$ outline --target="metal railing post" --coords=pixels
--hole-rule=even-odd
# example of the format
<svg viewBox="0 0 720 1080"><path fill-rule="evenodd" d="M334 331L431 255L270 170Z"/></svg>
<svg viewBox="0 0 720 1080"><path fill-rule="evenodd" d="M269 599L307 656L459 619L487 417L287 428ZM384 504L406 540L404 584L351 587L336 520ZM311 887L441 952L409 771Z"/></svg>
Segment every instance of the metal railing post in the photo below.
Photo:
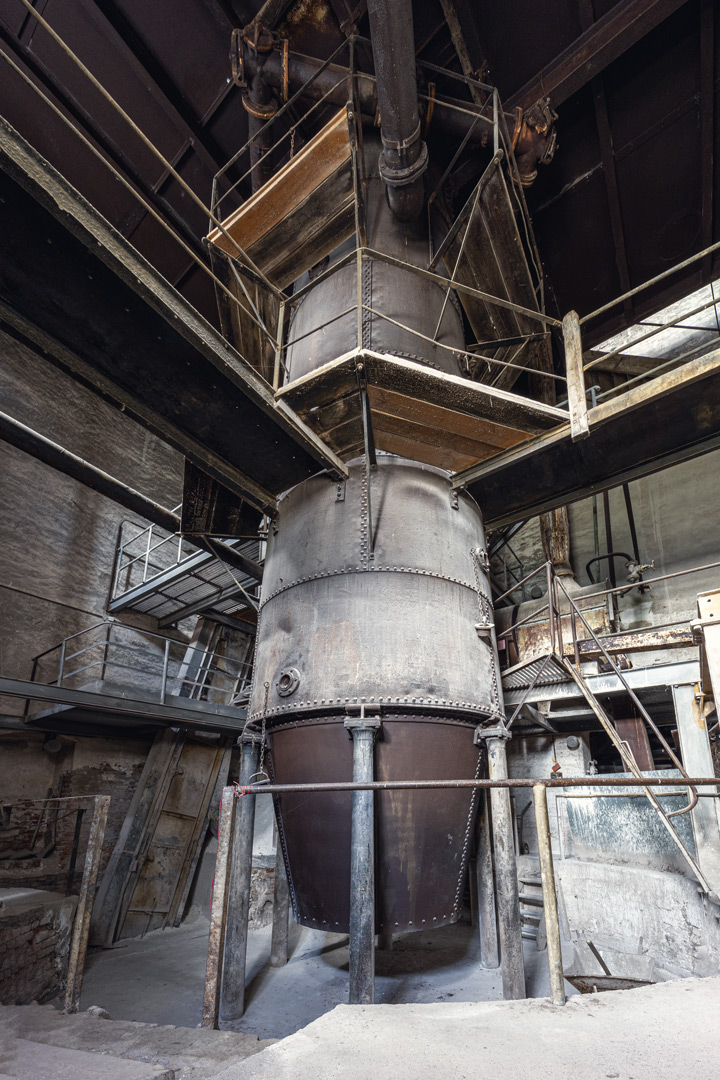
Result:
<svg viewBox="0 0 720 1080"><path fill-rule="evenodd" d="M533 787L533 794L542 885L544 912L546 926L548 961L551 995L554 1005L564 1005L566 1001L565 993L557 899L554 875L546 788L542 783Z"/></svg>
<svg viewBox="0 0 720 1080"><path fill-rule="evenodd" d="M160 700L161 704L165 704L167 687L167 678L169 659L169 652L170 640L166 639L165 643L161 686Z"/></svg>
<svg viewBox="0 0 720 1080"><path fill-rule="evenodd" d="M64 639L61 645L61 649L57 684L59 688L62 684L63 680L66 646L67 639Z"/></svg>

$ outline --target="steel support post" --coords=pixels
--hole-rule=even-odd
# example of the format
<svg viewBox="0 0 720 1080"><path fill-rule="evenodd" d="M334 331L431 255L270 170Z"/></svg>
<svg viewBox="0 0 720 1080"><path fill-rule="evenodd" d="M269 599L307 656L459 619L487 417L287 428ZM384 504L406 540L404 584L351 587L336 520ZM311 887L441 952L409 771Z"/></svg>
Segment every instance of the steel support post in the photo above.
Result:
<svg viewBox="0 0 720 1080"><path fill-rule="evenodd" d="M502 973L503 995L504 999L521 999L526 998L524 966L516 856L515 852L510 791L506 788L492 788L490 801L492 822L498 922ZM478 737L486 740L489 778L506 780L508 776L507 766L506 743L510 735L503 725L491 729L479 730Z"/></svg>
<svg viewBox="0 0 720 1080"><path fill-rule="evenodd" d="M370 1004L374 1003L375 942L374 851L374 793L370 791L354 791L352 805L350 903L349 1004ZM373 750L376 733L381 725L380 719L363 718L345 721L353 742L353 782L373 781L374 776Z"/></svg>
<svg viewBox="0 0 720 1080"><path fill-rule="evenodd" d="M225 940L220 1015L222 1021L233 1021L241 1018L244 1011L245 981L255 810L255 795L245 794L235 799L234 830ZM239 783L242 789L249 786L258 770L260 736L250 734L242 737L242 757Z"/></svg>
<svg viewBox="0 0 720 1080"><path fill-rule="evenodd" d="M564 980L558 912L553 863L546 788L540 783L533 788L533 793L542 885L544 911L546 926L548 961L551 995L554 1005L565 1005Z"/></svg>
<svg viewBox="0 0 720 1080"><path fill-rule="evenodd" d="M478 822L478 851L476 863L479 931L481 956L481 966L488 969L497 969L500 965L495 898L495 886L492 847L489 796L484 792Z"/></svg>
<svg viewBox="0 0 720 1080"><path fill-rule="evenodd" d="M281 967L287 964L288 957L289 888L282 846L278 835L274 881L273 915L270 963L272 967Z"/></svg>
<svg viewBox="0 0 720 1080"><path fill-rule="evenodd" d="M711 776L714 771L714 767L706 720L707 699L700 692L699 685L673 685L673 698L683 765L689 774ZM720 895L720 821L718 815L718 801L714 798L700 798L691 813L697 860L704 875L716 895ZM718 792L718 787L699 788L700 794Z"/></svg>

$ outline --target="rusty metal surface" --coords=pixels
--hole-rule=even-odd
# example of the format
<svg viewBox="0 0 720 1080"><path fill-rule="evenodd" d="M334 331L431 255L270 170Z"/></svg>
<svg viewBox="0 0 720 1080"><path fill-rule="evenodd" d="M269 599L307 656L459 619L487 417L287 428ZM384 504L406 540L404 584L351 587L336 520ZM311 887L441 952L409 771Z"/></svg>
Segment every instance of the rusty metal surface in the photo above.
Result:
<svg viewBox="0 0 720 1080"><path fill-rule="evenodd" d="M476 799L472 789L407 790L386 790L376 795L376 927L379 932L402 932L432 928L456 921L460 914L469 840L473 833ZM351 793L323 792L311 795L286 793L276 797L281 837L286 858L291 895L297 920L304 925L340 933L349 930ZM378 781L403 780L418 776L439 781L461 776L472 780L479 767L478 748L473 746L473 725L414 716L383 716L382 737L375 745L375 773ZM350 781L352 776L352 743L340 717L279 726L271 734L273 778L279 783Z"/></svg>
<svg viewBox="0 0 720 1080"><path fill-rule="evenodd" d="M632 989L652 985L651 981L616 976L596 975L581 975L564 975L565 979L582 994L589 994L607 991Z"/></svg>
<svg viewBox="0 0 720 1080"><path fill-rule="evenodd" d="M340 487L325 477L317 477L289 493L280 503L276 534L270 538L263 590L250 712L251 718L339 708L362 701L398 705L415 712L422 705L487 715L496 711L491 646L475 629L489 610L489 585L483 580L483 611L476 590L471 550L485 547L480 513L472 500L454 498L445 473L382 455L370 479L374 551L370 551L368 507L363 466L351 463L348 482Z"/></svg>
<svg viewBox="0 0 720 1080"><path fill-rule="evenodd" d="M462 374L456 354L446 347L465 349L465 339L461 312L454 291L444 307L446 291L434 282L424 280L405 270L382 263L365 261L362 282L362 304L405 325L410 325L426 338L433 339L441 312L442 320L435 345L365 310L362 321L362 341L357 340L357 310L352 310L325 327L326 321L357 304L357 278L355 264L345 266L307 293L293 312L287 341L298 341L287 349L288 381L294 380L358 346L418 361L455 375ZM367 182L367 246L425 269L429 258L427 214L418 222L402 223L395 218L385 199L384 186L378 172L379 139L373 133L365 132ZM436 211L433 215L434 240L436 247L447 227ZM338 249L333 258L337 259L345 253L347 245ZM308 279L304 276L297 284L302 287Z"/></svg>

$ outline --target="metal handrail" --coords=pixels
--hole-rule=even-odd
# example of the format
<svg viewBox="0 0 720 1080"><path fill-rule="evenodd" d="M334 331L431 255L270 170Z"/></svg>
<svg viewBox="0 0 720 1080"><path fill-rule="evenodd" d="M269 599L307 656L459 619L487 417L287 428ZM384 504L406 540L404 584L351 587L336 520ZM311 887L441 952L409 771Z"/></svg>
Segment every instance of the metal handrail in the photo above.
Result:
<svg viewBox="0 0 720 1080"><path fill-rule="evenodd" d="M64 682L94 668L99 668L103 671L108 667L160 679L159 693L161 702L166 700L169 681L174 681L199 694L205 691L224 694L230 704L234 704L234 699L249 687L253 665L247 660L236 660L219 653L208 653L202 649L194 649L191 643L125 625L112 620L104 620L71 635L35 658L31 680L60 688ZM181 675L179 671L184 661L182 657L171 658L170 651L173 646L184 651L186 657L189 649L203 655L201 679ZM39 670L37 661L59 651L57 677L51 680L38 678ZM68 653L68 643L99 629L108 630L105 638ZM68 671L67 664L74 659L88 655L99 648L102 656ZM113 630L141 638L141 643L112 639ZM149 652L142 645L149 640L163 643L162 652ZM118 653L138 657L140 663L124 663L117 657ZM218 686L215 681L217 677L228 680L232 685L225 687ZM169 672L170 663L179 667L175 674ZM141 662L151 660L150 667Z"/></svg>

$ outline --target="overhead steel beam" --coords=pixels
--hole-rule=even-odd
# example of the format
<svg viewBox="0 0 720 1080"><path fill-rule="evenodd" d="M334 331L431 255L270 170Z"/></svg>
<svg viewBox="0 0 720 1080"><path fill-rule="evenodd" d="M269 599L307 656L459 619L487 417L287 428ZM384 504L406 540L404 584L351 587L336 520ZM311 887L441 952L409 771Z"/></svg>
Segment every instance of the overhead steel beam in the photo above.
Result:
<svg viewBox="0 0 720 1080"><path fill-rule="evenodd" d="M272 509L278 494L325 467L336 476L346 476L346 466L289 409L277 406L271 389L244 358L102 216L8 124L0 120L0 212L5 258L0 266L0 292L3 320L58 364L176 448L201 469L260 510Z"/></svg>
<svg viewBox="0 0 720 1080"><path fill-rule="evenodd" d="M12 36L0 22L0 39L22 64L26 66L36 81L73 119L77 128L92 140L102 151L113 165L126 176L148 202L176 228L186 242L205 261L206 253L198 238L196 231L159 192L142 178L130 159L111 137L99 127L91 115L71 92L61 86L43 61L21 40ZM125 231L133 231L145 212L139 203L130 220L131 228Z"/></svg>
<svg viewBox="0 0 720 1080"><path fill-rule="evenodd" d="M568 99L684 4L687 0L624 0L613 6L611 10L577 38L574 42L519 90L503 102L507 109L517 107L528 108L541 98L548 96L555 107Z"/></svg>
<svg viewBox="0 0 720 1080"><path fill-rule="evenodd" d="M486 527L494 528L547 511L708 452L720 446L720 350L715 350L587 410L590 436L573 443L568 423L455 475L454 486L467 488L483 509Z"/></svg>
<svg viewBox="0 0 720 1080"><path fill-rule="evenodd" d="M23 680L0 677L0 695L59 705L74 706L100 713L115 713L162 726L167 725L188 727L217 732L241 732L246 718L246 708L212 705L206 702L192 703L191 699L177 698L167 695L165 704L54 686Z"/></svg>

